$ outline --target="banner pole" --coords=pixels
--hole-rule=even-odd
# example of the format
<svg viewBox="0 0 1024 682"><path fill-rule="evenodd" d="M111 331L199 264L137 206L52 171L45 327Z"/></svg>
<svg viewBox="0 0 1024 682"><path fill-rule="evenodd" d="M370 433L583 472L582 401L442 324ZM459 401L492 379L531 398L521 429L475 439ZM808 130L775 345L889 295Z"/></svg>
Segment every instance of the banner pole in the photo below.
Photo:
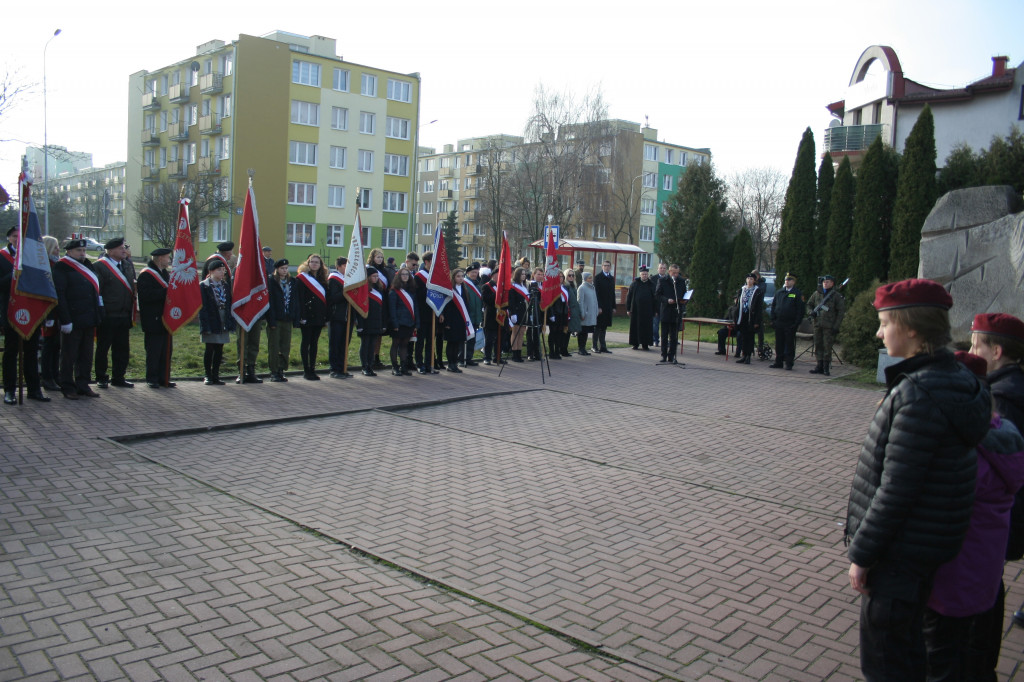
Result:
<svg viewBox="0 0 1024 682"><path fill-rule="evenodd" d="M428 365L432 374L435 371L436 357L435 345L436 341L436 328L437 316L435 313L432 317L430 344L430 361Z"/></svg>
<svg viewBox="0 0 1024 682"><path fill-rule="evenodd" d="M173 336L168 332L166 344L166 357L164 377L166 386L170 384L170 380L172 351L172 344Z"/></svg>
<svg viewBox="0 0 1024 682"><path fill-rule="evenodd" d="M346 329L342 374L347 374L349 347L351 338L352 322L353 322L352 315L352 307L350 304L348 312L348 319Z"/></svg>
<svg viewBox="0 0 1024 682"><path fill-rule="evenodd" d="M19 345L18 356L18 404L23 405L24 373L24 340L19 333L18 336Z"/></svg>
<svg viewBox="0 0 1024 682"><path fill-rule="evenodd" d="M236 383L243 384L245 380L244 377L244 354L245 356L246 331L242 327L240 331L238 347L238 365L239 369L238 378Z"/></svg>

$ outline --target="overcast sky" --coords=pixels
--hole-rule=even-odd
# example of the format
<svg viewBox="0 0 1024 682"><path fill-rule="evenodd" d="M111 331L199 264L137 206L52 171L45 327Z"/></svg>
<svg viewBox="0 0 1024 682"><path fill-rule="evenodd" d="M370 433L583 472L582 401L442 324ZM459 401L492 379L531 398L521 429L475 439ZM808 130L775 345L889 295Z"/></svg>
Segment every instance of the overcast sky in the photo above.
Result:
<svg viewBox="0 0 1024 682"><path fill-rule="evenodd" d="M26 144L43 145L42 49L57 27L63 30L47 49L48 143L93 154L95 166L127 159L128 74L156 69L193 55L197 45L212 39L235 40L240 34L263 35L274 30L336 38L340 56L347 60L405 73L422 74L421 120L420 143L438 148L461 138L497 133L521 134L537 85L580 93L599 87L609 105L609 116L643 123L646 116L663 141L710 149L723 176L751 167L772 166L790 173L802 130L810 125L819 148L830 118L824 105L842 98L857 58L871 44L893 46L908 77L936 87L956 87L991 73L991 56L1008 55L1012 67L1024 60L1024 3L1020 0L963 0L824 2L740 0L729 2L648 1L636 3L537 1L492 4L479 1L344 3L309 0L296 6L253 2L240 11L226 3L57 2L12 4L6 11L0 68L34 89L0 119L0 184L13 188Z"/></svg>

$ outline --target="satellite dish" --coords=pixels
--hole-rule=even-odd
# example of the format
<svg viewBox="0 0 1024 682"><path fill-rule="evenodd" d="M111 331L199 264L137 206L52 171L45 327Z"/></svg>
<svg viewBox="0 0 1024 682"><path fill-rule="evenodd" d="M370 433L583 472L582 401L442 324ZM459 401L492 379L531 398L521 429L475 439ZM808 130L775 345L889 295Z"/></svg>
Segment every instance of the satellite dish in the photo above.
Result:
<svg viewBox="0 0 1024 682"><path fill-rule="evenodd" d="M840 127L842 126L842 121L834 118L829 122L828 126L829 128Z"/></svg>
<svg viewBox="0 0 1024 682"><path fill-rule="evenodd" d="M190 66L191 70L194 72L198 72L200 69L200 65L198 61L193 61Z"/></svg>

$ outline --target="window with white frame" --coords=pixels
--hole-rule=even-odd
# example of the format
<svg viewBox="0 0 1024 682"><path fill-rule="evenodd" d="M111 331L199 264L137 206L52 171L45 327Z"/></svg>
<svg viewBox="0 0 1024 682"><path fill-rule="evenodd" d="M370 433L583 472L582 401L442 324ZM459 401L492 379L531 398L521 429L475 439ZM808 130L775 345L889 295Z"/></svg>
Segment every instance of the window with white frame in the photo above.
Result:
<svg viewBox="0 0 1024 682"><path fill-rule="evenodd" d="M478 222L474 224L474 233L473 231L474 236L485 236L485 227L483 223Z"/></svg>
<svg viewBox="0 0 1024 682"><path fill-rule="evenodd" d="M332 107L332 119L331 128L337 130L348 130L348 109L340 107Z"/></svg>
<svg viewBox="0 0 1024 682"><path fill-rule="evenodd" d="M166 96L168 91L168 75L165 74L161 76L160 83L160 96Z"/></svg>
<svg viewBox="0 0 1024 682"><path fill-rule="evenodd" d="M361 94L367 96L375 97L377 94L377 77L369 74L363 74L361 82Z"/></svg>
<svg viewBox="0 0 1024 682"><path fill-rule="evenodd" d="M406 232L404 229L384 228L382 232L381 248L394 249L404 249Z"/></svg>
<svg viewBox="0 0 1024 682"><path fill-rule="evenodd" d="M657 161L658 156L657 152L658 148L654 145L646 144L644 146L644 160Z"/></svg>
<svg viewBox="0 0 1024 682"><path fill-rule="evenodd" d="M313 224L305 223L286 223L286 243L290 245L314 245L315 228Z"/></svg>
<svg viewBox="0 0 1024 682"><path fill-rule="evenodd" d="M423 223L421 227L421 234L425 236L429 236L434 234L434 226L430 223Z"/></svg>
<svg viewBox="0 0 1024 682"><path fill-rule="evenodd" d="M421 205L421 214L434 214L434 203L424 201Z"/></svg>
<svg viewBox="0 0 1024 682"><path fill-rule="evenodd" d="M217 155L222 160L230 158L230 136L223 136L218 138L217 143Z"/></svg>
<svg viewBox="0 0 1024 682"><path fill-rule="evenodd" d="M167 111L160 111L160 132L166 132L167 128Z"/></svg>
<svg viewBox="0 0 1024 682"><path fill-rule="evenodd" d="M230 237L230 224L228 219L215 219L213 222L213 228L212 239L216 242L222 242L227 241Z"/></svg>
<svg viewBox="0 0 1024 682"><path fill-rule="evenodd" d="M426 193L432 193L434 190L434 180L424 180L423 185L423 191Z"/></svg>
<svg viewBox="0 0 1024 682"><path fill-rule="evenodd" d="M449 201L438 201L437 208L438 214L447 214L449 209Z"/></svg>
<svg viewBox="0 0 1024 682"><path fill-rule="evenodd" d="M687 152L683 151L680 151L679 156L679 166L687 166Z"/></svg>
<svg viewBox="0 0 1024 682"><path fill-rule="evenodd" d="M328 190L328 207L333 208L345 208L345 187L337 185L329 185Z"/></svg>
<svg viewBox="0 0 1024 682"><path fill-rule="evenodd" d="M361 239L363 248L369 248L371 245L371 232L369 227L363 226L361 229Z"/></svg>
<svg viewBox="0 0 1024 682"><path fill-rule="evenodd" d="M402 118L388 116L386 119L386 130L385 135L390 138L408 140L410 136L410 120Z"/></svg>
<svg viewBox="0 0 1024 682"><path fill-rule="evenodd" d="M662 189L666 191L673 191L673 181L674 179L672 175L667 174L663 176L663 185Z"/></svg>
<svg viewBox="0 0 1024 682"><path fill-rule="evenodd" d="M468 236L470 233L471 224L467 222L463 222L462 225L462 229L461 234L464 235Z"/></svg>
<svg viewBox="0 0 1024 682"><path fill-rule="evenodd" d="M641 206L641 214L648 215L654 215L656 212L656 199L642 199Z"/></svg>
<svg viewBox="0 0 1024 682"><path fill-rule="evenodd" d="M651 172L643 172L643 178L642 182L644 188L656 188L657 184L657 173Z"/></svg>
<svg viewBox="0 0 1024 682"><path fill-rule="evenodd" d="M474 180L470 177L466 177L465 180L465 189L467 190L471 190L472 188L472 180Z"/></svg>
<svg viewBox="0 0 1024 682"><path fill-rule="evenodd" d="M209 240L206 220L200 220L198 224L198 240L201 242L206 242Z"/></svg>
<svg viewBox="0 0 1024 682"><path fill-rule="evenodd" d="M291 123L296 124L314 126L319 126L319 104L297 100L291 100Z"/></svg>
<svg viewBox="0 0 1024 682"><path fill-rule="evenodd" d="M469 247L467 246L462 246L460 250L460 253L461 259L468 259L469 257Z"/></svg>
<svg viewBox="0 0 1024 682"><path fill-rule="evenodd" d="M330 247L333 246L344 246L344 226L330 224L326 226L326 245Z"/></svg>
<svg viewBox="0 0 1024 682"><path fill-rule="evenodd" d="M372 189L368 188L360 188L359 195L360 207L365 210L372 210ZM368 243L363 245L368 245Z"/></svg>
<svg viewBox="0 0 1024 682"><path fill-rule="evenodd" d="M190 86L194 86L198 85L199 73L198 69L190 69L189 73L190 75Z"/></svg>
<svg viewBox="0 0 1024 682"><path fill-rule="evenodd" d="M161 146L159 155L160 161L160 168L166 168L167 158L167 148Z"/></svg>
<svg viewBox="0 0 1024 682"><path fill-rule="evenodd" d="M315 205L316 201L316 185L312 183L305 183L289 182L288 187L287 203L291 204L302 205Z"/></svg>
<svg viewBox="0 0 1024 682"><path fill-rule="evenodd" d="M467 200L463 200L463 212L469 212L471 209L471 200L465 199Z"/></svg>
<svg viewBox="0 0 1024 682"><path fill-rule="evenodd" d="M606 224L593 224L593 235L594 239L602 239L606 238Z"/></svg>
<svg viewBox="0 0 1024 682"><path fill-rule="evenodd" d="M652 254L648 253L638 254L637 259L637 263L638 267L647 267L648 269L651 267L652 259Z"/></svg>
<svg viewBox="0 0 1024 682"><path fill-rule="evenodd" d="M639 237L640 241L654 241L654 226L650 225L641 225L639 231Z"/></svg>
<svg viewBox="0 0 1024 682"><path fill-rule="evenodd" d="M375 123L376 117L374 113L366 112L360 112L360 132L366 134L375 134Z"/></svg>
<svg viewBox="0 0 1024 682"><path fill-rule="evenodd" d="M384 173L388 175L408 176L409 157L404 155L390 154L385 154L384 163Z"/></svg>
<svg viewBox="0 0 1024 682"><path fill-rule="evenodd" d="M473 249L473 256L474 260L483 260L484 258L485 248L482 246L475 246Z"/></svg>
<svg viewBox="0 0 1024 682"><path fill-rule="evenodd" d="M403 213L407 211L407 193L390 191L384 191L382 195L382 209L387 212L398 212Z"/></svg>
<svg viewBox="0 0 1024 682"><path fill-rule="evenodd" d="M610 156L612 152L612 146L610 142L602 142L599 146L599 156L603 157Z"/></svg>
<svg viewBox="0 0 1024 682"><path fill-rule="evenodd" d="M330 167L337 169L345 169L347 164L347 148L336 146L330 146Z"/></svg>
<svg viewBox="0 0 1024 682"><path fill-rule="evenodd" d="M210 155L210 142L209 138L203 138L200 142L200 156L203 158L208 158Z"/></svg>
<svg viewBox="0 0 1024 682"><path fill-rule="evenodd" d="M195 164L197 155L197 148L196 143L190 143L188 149L188 164Z"/></svg>
<svg viewBox="0 0 1024 682"><path fill-rule="evenodd" d="M668 164L673 164L673 156L674 150L667 148L663 149L664 162Z"/></svg>
<svg viewBox="0 0 1024 682"><path fill-rule="evenodd" d="M292 78L292 82L298 84L320 87L320 75L321 69L320 65L314 63L298 60L293 60Z"/></svg>
<svg viewBox="0 0 1024 682"><path fill-rule="evenodd" d="M374 152L371 150L359 150L358 155L358 171L365 172L373 172L374 162Z"/></svg>
<svg viewBox="0 0 1024 682"><path fill-rule="evenodd" d="M600 184L609 184L611 181L611 168L599 168L598 171L598 176Z"/></svg>
<svg viewBox="0 0 1024 682"><path fill-rule="evenodd" d="M189 109L189 125L196 125L198 122L198 104L192 104Z"/></svg>
<svg viewBox="0 0 1024 682"><path fill-rule="evenodd" d="M333 89L337 91L349 92L350 72L346 69L334 68L333 73Z"/></svg>
<svg viewBox="0 0 1024 682"><path fill-rule="evenodd" d="M229 93L222 96L220 104L221 114L222 118L231 116L231 94Z"/></svg>
<svg viewBox="0 0 1024 682"><path fill-rule="evenodd" d="M233 69L233 52L228 52L221 56L221 68L224 76L228 76L232 75Z"/></svg>
<svg viewBox="0 0 1024 682"><path fill-rule="evenodd" d="M290 141L289 146L289 162L293 164L304 165L311 165L315 166L317 162L317 145L313 143L294 141Z"/></svg>
<svg viewBox="0 0 1024 682"><path fill-rule="evenodd" d="M404 102L411 102L411 83L393 79L388 79L387 88L387 99Z"/></svg>

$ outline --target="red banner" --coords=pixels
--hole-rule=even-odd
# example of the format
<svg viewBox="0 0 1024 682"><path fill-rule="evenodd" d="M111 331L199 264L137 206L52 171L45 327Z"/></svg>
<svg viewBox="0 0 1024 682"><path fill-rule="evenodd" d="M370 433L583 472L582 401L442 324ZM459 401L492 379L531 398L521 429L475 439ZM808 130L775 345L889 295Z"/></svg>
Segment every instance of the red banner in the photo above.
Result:
<svg viewBox="0 0 1024 682"><path fill-rule="evenodd" d="M199 277L190 228L188 212L189 199L180 199L178 224L170 269L168 288L162 319L165 327L172 335L195 318L201 307L201 296L199 286Z"/></svg>
<svg viewBox="0 0 1024 682"><path fill-rule="evenodd" d="M269 295L265 263L262 258L262 248L259 236L258 221L253 189L250 183L246 197L243 213L237 263L232 280L232 304L231 311L234 318L245 331L249 331L258 319L269 307Z"/></svg>
<svg viewBox="0 0 1024 682"><path fill-rule="evenodd" d="M512 276L510 249L506 234L502 231L502 243L499 263L497 271L494 275L496 279L495 286L496 298L495 302L497 322L503 325L507 314L507 309L509 301L509 292L511 288Z"/></svg>
<svg viewBox="0 0 1024 682"><path fill-rule="evenodd" d="M57 300L50 267L50 261L42 241L37 214L31 195L31 182L23 172L20 177L21 205L19 237L16 262L12 264L13 269L8 310L8 322L22 338L29 339L35 332L55 305Z"/></svg>
<svg viewBox="0 0 1024 682"><path fill-rule="evenodd" d="M540 305L542 309L546 311L553 303L559 299L561 287L559 276L559 269L556 251L554 236L551 232L551 227L546 228L547 234L547 242L545 272L545 277L542 284Z"/></svg>

